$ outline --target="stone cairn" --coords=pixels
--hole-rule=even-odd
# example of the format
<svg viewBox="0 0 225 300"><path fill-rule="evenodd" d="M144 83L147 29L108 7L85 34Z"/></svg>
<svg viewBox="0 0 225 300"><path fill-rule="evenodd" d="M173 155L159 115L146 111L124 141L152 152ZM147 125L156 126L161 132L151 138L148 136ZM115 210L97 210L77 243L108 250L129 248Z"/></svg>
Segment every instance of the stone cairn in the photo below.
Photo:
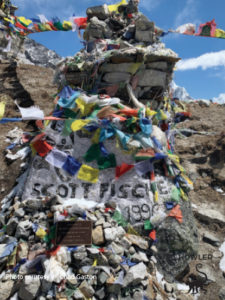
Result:
<svg viewBox="0 0 225 300"><path fill-rule="evenodd" d="M66 81L70 84L81 87L85 90L90 92L105 93L111 96L119 97L127 102L133 96L145 103L150 100L153 107L157 108L172 79L173 71L175 64L179 59L176 53L169 49L165 48L164 44L159 41L159 35L163 32L154 23L138 11L138 1L129 1L129 5L120 5L118 14L115 12L110 14L107 5L96 7L87 8L88 24L84 33L85 47L73 58L67 60L66 65L64 69ZM132 87L132 96L130 94L127 89L128 84Z"/></svg>
<svg viewBox="0 0 225 300"><path fill-rule="evenodd" d="M166 218L165 212L163 222L157 214L153 216L159 225L157 232L157 242L154 235L148 235L152 231L151 224L147 222L141 232L126 221L114 201L106 201L101 208L85 209L76 204L66 206L59 196L22 197L23 191L28 190L29 174L35 174L38 170L29 173L29 168L18 180L18 185L11 194L2 201L2 210L0 217L0 300L12 299L31 300L60 299L94 300L103 299L115 300L142 299L178 299L182 293L175 283L170 284L163 279L159 271L163 273L165 279L171 283L187 266L190 256L197 252L197 235L190 203L180 199L180 195L173 194L174 201L179 202L182 213L183 222L181 225L174 217ZM87 10L88 24L84 33L85 47L73 58L68 58L60 64L55 79L62 87L66 85L76 86L88 93L107 94L112 97L119 97L126 105L130 100L136 108L142 108L149 101L152 109L160 109L163 105L163 100L172 76L174 66L178 59L177 55L159 42L158 35L162 31L138 11L138 1L133 0L126 5L119 6L118 12L110 13L107 6L93 7ZM56 220L76 220L91 220L93 224L92 239L94 245L74 247L56 246L55 241ZM43 163L36 161L39 169ZM163 132L156 131L159 136Z"/></svg>

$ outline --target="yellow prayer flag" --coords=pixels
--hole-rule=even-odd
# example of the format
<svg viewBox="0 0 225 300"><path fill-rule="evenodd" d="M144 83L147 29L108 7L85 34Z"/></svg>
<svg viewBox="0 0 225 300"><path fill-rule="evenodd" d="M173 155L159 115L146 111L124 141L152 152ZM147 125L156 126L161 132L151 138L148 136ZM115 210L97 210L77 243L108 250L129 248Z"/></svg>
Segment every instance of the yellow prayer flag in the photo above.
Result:
<svg viewBox="0 0 225 300"><path fill-rule="evenodd" d="M48 24L46 23L47 24L42 24L44 25L46 30L49 31L53 31L52 27Z"/></svg>
<svg viewBox="0 0 225 300"><path fill-rule="evenodd" d="M99 170L97 169L95 169L87 165L82 165L78 173L78 174L77 178L81 180L86 181L92 183L97 183L99 178Z"/></svg>
<svg viewBox="0 0 225 300"><path fill-rule="evenodd" d="M80 130L89 123L90 123L91 120L75 120L71 125L71 127L72 131L76 131Z"/></svg>
<svg viewBox="0 0 225 300"><path fill-rule="evenodd" d="M135 74L139 68L142 64L143 63L133 63L129 69L128 68L128 72L133 73L131 74Z"/></svg>
<svg viewBox="0 0 225 300"><path fill-rule="evenodd" d="M186 194L184 193L183 189L180 188L180 190L181 196L183 200L188 201L188 198Z"/></svg>
<svg viewBox="0 0 225 300"><path fill-rule="evenodd" d="M159 196L158 191L156 191L154 195L154 201L157 202L158 202Z"/></svg>
<svg viewBox="0 0 225 300"><path fill-rule="evenodd" d="M167 120L168 118L166 114L165 114L163 110L160 110L161 118L161 120Z"/></svg>
<svg viewBox="0 0 225 300"><path fill-rule="evenodd" d="M36 236L42 239L47 235L46 231L42 228L39 228L36 232Z"/></svg>
<svg viewBox="0 0 225 300"><path fill-rule="evenodd" d="M118 10L119 6L124 5L128 4L127 3L127 1L125 0L120 1L122 2L112 5L108 5L108 9L110 13L114 12L118 12Z"/></svg>
<svg viewBox="0 0 225 300"><path fill-rule="evenodd" d="M99 127L95 132L93 136L91 141L92 141L93 144L98 144L99 142L99 141L101 130Z"/></svg>
<svg viewBox="0 0 225 300"><path fill-rule="evenodd" d="M97 266L97 261L98 263L97 259L95 259L92 265L93 267Z"/></svg>
<svg viewBox="0 0 225 300"><path fill-rule="evenodd" d="M151 117L157 114L157 112L153 110L152 110L149 108L147 108L146 111L146 115Z"/></svg>
<svg viewBox="0 0 225 300"><path fill-rule="evenodd" d="M221 29L216 29L215 32L215 37L220 38L225 38L225 31Z"/></svg>
<svg viewBox="0 0 225 300"><path fill-rule="evenodd" d="M28 26L33 22L31 20L27 19L24 17L17 17L18 20L24 24L24 25Z"/></svg>
<svg viewBox="0 0 225 300"><path fill-rule="evenodd" d="M67 30L72 30L72 23L68 21L63 21L63 25L62 23L64 29Z"/></svg>
<svg viewBox="0 0 225 300"><path fill-rule="evenodd" d="M89 103L89 104L87 103L83 100L79 98L77 100L76 98L76 103L78 108L80 109L82 116L86 116L90 113L92 109L95 105L94 103Z"/></svg>
<svg viewBox="0 0 225 300"><path fill-rule="evenodd" d="M4 102L0 102L0 121L3 117L5 112L5 107L6 103Z"/></svg>

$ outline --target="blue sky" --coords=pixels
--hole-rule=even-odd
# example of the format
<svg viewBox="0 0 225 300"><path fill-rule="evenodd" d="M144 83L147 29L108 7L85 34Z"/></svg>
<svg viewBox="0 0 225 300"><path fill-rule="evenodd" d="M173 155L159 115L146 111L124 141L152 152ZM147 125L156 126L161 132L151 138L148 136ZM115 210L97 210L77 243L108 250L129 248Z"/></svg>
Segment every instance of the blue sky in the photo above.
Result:
<svg viewBox="0 0 225 300"><path fill-rule="evenodd" d="M171 34L162 39L166 46L177 52L182 60L180 69L175 72L174 78L177 85L185 87L192 97L209 99L216 98L225 99L225 39L194 37L175 34ZM179 26L186 23L194 23L198 25L211 20L215 18L218 28L225 29L225 20L224 16L225 6L225 1L219 0L140 0L140 11L147 15L149 19L153 20L156 25L166 30L171 28L175 29ZM68 20L71 15L84 16L87 7L105 3L109 4L118 2L109 0L43 0L11 0L15 5L20 6L17 15L28 17L34 17L38 14L43 14L49 19L54 16L58 16L62 20ZM70 32L50 32L34 34L29 36L47 47L54 50L59 54L63 56L73 56L82 46L76 33Z"/></svg>

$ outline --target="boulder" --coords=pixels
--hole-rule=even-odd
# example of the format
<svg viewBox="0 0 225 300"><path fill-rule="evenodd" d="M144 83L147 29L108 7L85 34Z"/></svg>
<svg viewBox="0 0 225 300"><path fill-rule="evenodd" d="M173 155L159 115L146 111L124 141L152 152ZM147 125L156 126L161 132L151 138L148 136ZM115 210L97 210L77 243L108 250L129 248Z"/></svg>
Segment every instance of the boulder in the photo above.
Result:
<svg viewBox="0 0 225 300"><path fill-rule="evenodd" d="M5 282L0 282L0 299L3 300L7 300L11 294L12 290L13 290L14 282L13 280L9 280Z"/></svg>
<svg viewBox="0 0 225 300"><path fill-rule="evenodd" d="M38 296L39 290L41 285L40 280L38 277L34 277L27 275L24 280L19 290L19 297L23 300L30 300L34 299Z"/></svg>

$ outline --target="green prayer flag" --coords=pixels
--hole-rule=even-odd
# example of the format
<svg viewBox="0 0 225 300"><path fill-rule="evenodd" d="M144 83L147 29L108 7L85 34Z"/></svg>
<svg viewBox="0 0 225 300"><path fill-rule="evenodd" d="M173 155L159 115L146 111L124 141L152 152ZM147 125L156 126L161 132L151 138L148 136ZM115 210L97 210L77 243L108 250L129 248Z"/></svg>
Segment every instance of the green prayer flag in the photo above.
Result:
<svg viewBox="0 0 225 300"><path fill-rule="evenodd" d="M147 230L152 230L153 228L152 224L151 224L150 220L146 220L144 224L144 229Z"/></svg>
<svg viewBox="0 0 225 300"><path fill-rule="evenodd" d="M94 160L98 160L101 156L100 144L93 144L88 150L84 156L82 157L84 158L86 162L92 162Z"/></svg>
<svg viewBox="0 0 225 300"><path fill-rule="evenodd" d="M181 193L180 194L180 190L178 188L174 187L172 190L171 197L171 201L178 202L179 202Z"/></svg>
<svg viewBox="0 0 225 300"><path fill-rule="evenodd" d="M116 159L114 154L109 154L107 157L103 156L99 157L97 161L98 165L98 167L101 171L102 170L109 168L115 168L116 166Z"/></svg>
<svg viewBox="0 0 225 300"><path fill-rule="evenodd" d="M129 224L128 223L119 211L115 211L112 217L118 224L119 225L123 227L125 227Z"/></svg>
<svg viewBox="0 0 225 300"><path fill-rule="evenodd" d="M70 136L68 135L72 132L71 125L72 124L74 120L66 120L64 124L64 127L62 133L63 136Z"/></svg>

